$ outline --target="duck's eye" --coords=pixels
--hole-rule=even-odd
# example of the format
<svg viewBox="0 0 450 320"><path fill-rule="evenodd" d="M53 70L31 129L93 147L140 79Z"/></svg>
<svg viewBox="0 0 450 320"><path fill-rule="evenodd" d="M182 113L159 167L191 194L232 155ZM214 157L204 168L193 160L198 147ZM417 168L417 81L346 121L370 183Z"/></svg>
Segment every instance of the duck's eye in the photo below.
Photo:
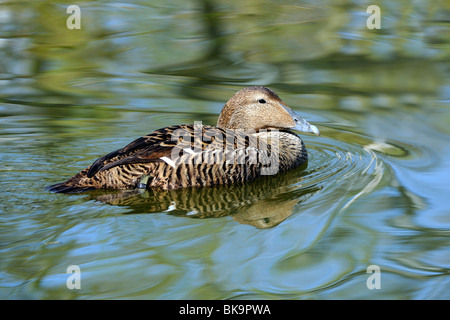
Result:
<svg viewBox="0 0 450 320"><path fill-rule="evenodd" d="M258 102L263 104L266 103L266 100L262 99L259 99Z"/></svg>

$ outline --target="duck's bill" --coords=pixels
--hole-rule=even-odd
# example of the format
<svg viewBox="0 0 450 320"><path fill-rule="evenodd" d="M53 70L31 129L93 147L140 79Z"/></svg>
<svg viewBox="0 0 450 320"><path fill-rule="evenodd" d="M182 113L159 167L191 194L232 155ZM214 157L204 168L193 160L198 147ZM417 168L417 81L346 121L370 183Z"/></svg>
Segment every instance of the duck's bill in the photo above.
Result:
<svg viewBox="0 0 450 320"><path fill-rule="evenodd" d="M307 132L312 133L316 135L320 135L320 133L319 129L315 126L309 123L304 119L300 117L297 116L297 117L298 118L293 120L296 121L296 126L291 129L294 130L303 132Z"/></svg>
<svg viewBox="0 0 450 320"><path fill-rule="evenodd" d="M289 113L292 117L296 125L290 129L297 131L312 133L317 135L321 135L319 129L315 126L309 123L303 118L297 114L291 109L287 107L284 106L285 108Z"/></svg>

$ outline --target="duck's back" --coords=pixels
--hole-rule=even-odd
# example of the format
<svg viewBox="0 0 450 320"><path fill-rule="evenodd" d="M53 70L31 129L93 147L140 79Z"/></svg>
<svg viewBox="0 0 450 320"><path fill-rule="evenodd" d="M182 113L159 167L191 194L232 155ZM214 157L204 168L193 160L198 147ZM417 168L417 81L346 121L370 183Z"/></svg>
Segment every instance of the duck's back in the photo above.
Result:
<svg viewBox="0 0 450 320"><path fill-rule="evenodd" d="M294 162L287 164L285 150L281 150L267 139L256 139L260 133L241 131L237 134L233 131L210 126L192 125L178 125L160 129L138 139L124 147L108 154L98 159L89 167L72 177L68 181L50 186L50 191L68 193L79 192L102 188L122 189L143 188L155 188L172 189L190 187L197 187L244 182L253 180L260 176L274 164L274 154L277 162L282 161L281 166L277 171L284 171L296 167L306 161L306 152L300 138L294 134L289 132L282 134L292 136L293 143L300 143L298 155L293 155Z"/></svg>

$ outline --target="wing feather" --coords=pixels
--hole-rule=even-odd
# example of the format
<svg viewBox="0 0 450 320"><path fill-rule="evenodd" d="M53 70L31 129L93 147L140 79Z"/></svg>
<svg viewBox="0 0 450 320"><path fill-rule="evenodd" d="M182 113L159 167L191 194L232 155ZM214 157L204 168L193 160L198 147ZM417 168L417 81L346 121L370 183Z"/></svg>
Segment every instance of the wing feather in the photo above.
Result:
<svg viewBox="0 0 450 320"><path fill-rule="evenodd" d="M132 142L125 147L112 152L96 160L90 167L86 177L93 177L96 173L110 169L117 166L128 164L157 162L161 162L164 157L169 158L173 155L181 152L186 153L196 153L204 150L208 148L213 148L218 146L222 147L224 139L220 139L220 135L224 135L223 130L215 128L213 130L219 130L218 134L219 138L214 137L210 137L210 132L213 127L207 126L196 127L195 125L179 125L175 126L167 127L155 131ZM203 141L203 135L211 138L210 141ZM202 135L198 135L198 127L202 131Z"/></svg>

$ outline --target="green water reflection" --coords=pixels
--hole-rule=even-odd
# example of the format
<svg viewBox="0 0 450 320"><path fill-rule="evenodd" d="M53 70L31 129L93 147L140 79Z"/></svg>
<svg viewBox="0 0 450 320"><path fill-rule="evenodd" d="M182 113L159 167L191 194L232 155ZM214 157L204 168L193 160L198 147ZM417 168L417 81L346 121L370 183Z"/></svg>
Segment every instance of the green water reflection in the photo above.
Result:
<svg viewBox="0 0 450 320"><path fill-rule="evenodd" d="M447 200L450 175L450 141L449 24L450 8L446 1L379 1L382 19L380 31L366 28L368 1L151 1L76 1L81 10L81 30L69 30L66 26L68 2L55 1L5 1L0 7L0 198L0 297L7 299L308 299L449 299L449 251L450 207ZM61 181L92 163L96 159L160 127L197 121L214 125L225 101L238 90L249 85L265 85L276 91L288 105L321 129L321 137L302 135L310 155L309 168L244 186L164 192L94 192L82 195L49 194L43 187ZM82 277L81 289L69 290L66 285L68 265L80 265ZM366 285L368 265L381 266L381 290L369 290Z"/></svg>

